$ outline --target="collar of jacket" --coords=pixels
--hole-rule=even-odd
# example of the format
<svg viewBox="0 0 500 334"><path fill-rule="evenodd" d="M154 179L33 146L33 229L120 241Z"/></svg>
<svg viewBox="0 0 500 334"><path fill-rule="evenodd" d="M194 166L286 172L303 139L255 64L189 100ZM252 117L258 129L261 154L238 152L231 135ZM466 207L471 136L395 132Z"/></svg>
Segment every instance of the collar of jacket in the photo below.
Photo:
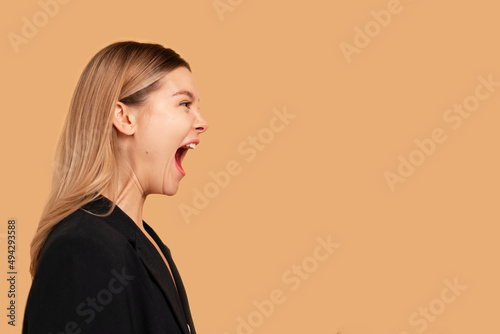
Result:
<svg viewBox="0 0 500 334"><path fill-rule="evenodd" d="M185 334L196 334L189 306L186 292L179 273L171 256L170 250L161 240L151 227L143 220L144 227L148 233L158 245L168 262L175 281L175 286L170 274L163 260L153 245L130 217L116 205L110 215L104 218L110 226L125 237L134 248L155 282L160 288L171 307L174 311L174 314L180 327ZM97 199L83 206L82 209L97 214L103 214L109 211L112 203L107 197L100 195Z"/></svg>

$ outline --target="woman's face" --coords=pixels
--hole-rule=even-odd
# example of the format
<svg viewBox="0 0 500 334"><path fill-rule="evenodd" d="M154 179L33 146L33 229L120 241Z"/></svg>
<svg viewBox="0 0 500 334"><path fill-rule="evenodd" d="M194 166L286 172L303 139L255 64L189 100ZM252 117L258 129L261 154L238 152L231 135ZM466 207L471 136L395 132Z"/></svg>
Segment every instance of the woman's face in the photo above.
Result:
<svg viewBox="0 0 500 334"><path fill-rule="evenodd" d="M146 103L137 114L137 126L134 135L134 158L132 167L145 194L159 194L172 195L177 192L180 181L185 174L182 164L185 154L192 149L185 148L188 143L192 147L199 143L198 135L207 130L208 124L199 111L199 95L191 72L186 67L179 67L167 73L160 83L160 88L148 95Z"/></svg>

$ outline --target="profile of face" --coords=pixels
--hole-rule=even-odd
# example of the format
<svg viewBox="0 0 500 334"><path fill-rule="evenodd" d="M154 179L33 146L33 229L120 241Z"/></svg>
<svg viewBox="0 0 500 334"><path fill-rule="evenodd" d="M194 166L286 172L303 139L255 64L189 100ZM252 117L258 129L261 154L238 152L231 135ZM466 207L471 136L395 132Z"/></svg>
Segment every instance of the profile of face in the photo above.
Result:
<svg viewBox="0 0 500 334"><path fill-rule="evenodd" d="M145 102L140 106L130 106L118 101L115 111L113 123L118 132L118 144L120 155L120 162L133 180L135 186L144 194L158 194L173 195L177 192L180 181L186 174L182 166L182 162L188 151L196 146L199 142L198 136L207 130L208 124L205 119L201 116L199 108L199 95L192 74L187 68L182 66L170 71L161 79L159 88L149 94Z"/></svg>

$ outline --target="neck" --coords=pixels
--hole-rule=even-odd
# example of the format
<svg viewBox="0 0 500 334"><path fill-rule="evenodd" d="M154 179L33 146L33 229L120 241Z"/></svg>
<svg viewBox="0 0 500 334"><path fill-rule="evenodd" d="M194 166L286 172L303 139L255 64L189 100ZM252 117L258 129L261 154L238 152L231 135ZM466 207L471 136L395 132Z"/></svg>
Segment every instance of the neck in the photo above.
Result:
<svg viewBox="0 0 500 334"><path fill-rule="evenodd" d="M113 189L111 184L105 191L102 192L103 195L112 201L135 222L140 229L144 231L142 215L143 206L147 195L145 195L134 173L121 173L124 177L119 180L119 184L117 194L112 193L111 189Z"/></svg>

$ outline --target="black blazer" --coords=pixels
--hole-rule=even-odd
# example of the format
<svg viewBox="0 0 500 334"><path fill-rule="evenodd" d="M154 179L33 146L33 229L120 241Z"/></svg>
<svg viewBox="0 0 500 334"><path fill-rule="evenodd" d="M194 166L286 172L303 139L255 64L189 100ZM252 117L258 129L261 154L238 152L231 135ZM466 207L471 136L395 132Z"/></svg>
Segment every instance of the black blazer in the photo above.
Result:
<svg viewBox="0 0 500 334"><path fill-rule="evenodd" d="M64 334L88 333L97 334L133 334L145 333L192 334L196 333L191 316L186 293L181 279L168 249L153 230L144 222L145 229L157 243L168 262L175 280L176 288L167 267L157 250L131 218L117 206L110 216L101 218L88 213L80 209L69 215L54 227L44 244L28 298L23 323L23 333ZM111 202L102 195L99 199L86 205L82 208L97 213L105 213Z"/></svg>

